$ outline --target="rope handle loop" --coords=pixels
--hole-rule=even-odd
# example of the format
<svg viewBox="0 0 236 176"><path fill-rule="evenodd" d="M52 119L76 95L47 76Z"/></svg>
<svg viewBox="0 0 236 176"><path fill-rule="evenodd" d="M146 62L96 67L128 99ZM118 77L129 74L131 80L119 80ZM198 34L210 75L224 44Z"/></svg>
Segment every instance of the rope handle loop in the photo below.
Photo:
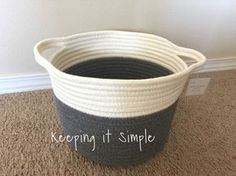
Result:
<svg viewBox="0 0 236 176"><path fill-rule="evenodd" d="M34 48L34 53L36 61L42 66L49 71L52 66L50 62L42 55L46 50L59 47L61 48L65 47L65 45L64 38L60 37L56 38L51 38L43 40L37 43Z"/></svg>
<svg viewBox="0 0 236 176"><path fill-rule="evenodd" d="M206 62L206 57L204 55L197 51L193 49L183 47L179 47L179 46L173 44L173 45L175 49L177 57L178 56L183 56L194 60L196 62L188 66L188 68L187 68L189 72L190 72L198 67L202 65Z"/></svg>

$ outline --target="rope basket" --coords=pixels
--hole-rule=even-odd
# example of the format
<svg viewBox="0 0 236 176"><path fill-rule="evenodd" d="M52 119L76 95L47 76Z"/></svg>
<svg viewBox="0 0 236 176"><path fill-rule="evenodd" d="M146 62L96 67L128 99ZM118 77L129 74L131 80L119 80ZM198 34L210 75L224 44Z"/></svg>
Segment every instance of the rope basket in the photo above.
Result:
<svg viewBox="0 0 236 176"><path fill-rule="evenodd" d="M180 47L161 37L154 35L134 32L118 31L98 31L83 33L66 37L46 39L36 44L34 51L36 61L48 71L52 84L52 86L61 123L64 129L64 133L72 136L82 132L82 131L89 135L96 135L96 150L90 151L92 143L87 143L79 144L76 148L82 154L91 159L102 163L114 165L124 165L142 162L149 158L162 149L167 138L177 101L192 70L204 64L206 58L200 53L194 50ZM140 152L140 141L128 142L123 142L118 140L121 136L121 132L135 134L149 133L155 136L155 141L151 143L145 142L145 148ZM52 48L60 48L51 58L47 59L42 55L44 51ZM110 143L104 143L102 136L107 129L112 133ZM196 62L188 66L181 58L181 56L193 59ZM75 148L75 140L70 144Z"/></svg>

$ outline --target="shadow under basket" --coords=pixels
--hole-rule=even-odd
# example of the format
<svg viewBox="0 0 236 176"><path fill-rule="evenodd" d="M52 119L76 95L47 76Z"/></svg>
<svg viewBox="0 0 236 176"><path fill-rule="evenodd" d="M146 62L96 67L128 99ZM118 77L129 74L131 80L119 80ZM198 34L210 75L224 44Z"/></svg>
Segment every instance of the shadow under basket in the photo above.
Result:
<svg viewBox="0 0 236 176"><path fill-rule="evenodd" d="M179 97L182 92L192 70L204 64L206 58L200 53L192 49L180 47L176 45L164 38L155 35L135 32L121 31L95 31L70 36L47 39L39 42L34 48L35 60L48 71L51 80L56 102L56 106L65 135L69 135L70 145L81 154L88 158L97 162L109 165L127 165L140 163L152 157L158 152L162 150L164 145L167 140L172 120L174 116L176 105ZM43 52L53 48L58 49L54 55L49 59L43 56ZM190 58L196 61L192 65L187 65L182 58Z"/></svg>
<svg viewBox="0 0 236 176"><path fill-rule="evenodd" d="M141 163L155 155L155 153L162 150L167 139L170 128L171 122L173 118L177 102L175 102L167 108L160 111L142 116L125 118L118 118L100 117L82 112L72 108L63 103L55 95L57 109L59 114L60 120L64 130L65 135L74 136L78 135L80 139L71 141L70 144L73 148L84 156L94 161L109 165L125 165ZM112 57L114 58L99 58L77 64L65 70L64 72L74 75L107 79L145 79L170 75L171 71L159 65L149 62L131 58ZM109 129L109 141L108 143L107 133ZM90 138L94 135L94 139Z"/></svg>

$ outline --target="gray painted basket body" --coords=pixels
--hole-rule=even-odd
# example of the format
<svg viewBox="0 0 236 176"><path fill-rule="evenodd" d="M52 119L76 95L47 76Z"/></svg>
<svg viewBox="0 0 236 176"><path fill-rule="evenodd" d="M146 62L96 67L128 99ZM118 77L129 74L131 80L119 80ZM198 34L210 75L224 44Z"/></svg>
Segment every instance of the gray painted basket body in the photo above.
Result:
<svg viewBox="0 0 236 176"><path fill-rule="evenodd" d="M56 98L56 104L62 126L66 135L74 136L84 132L90 136L95 134L96 138L96 149L92 152L93 144L91 143L85 143L77 145L77 149L76 150L84 156L94 161L105 164L110 165L123 165L136 164L141 163L154 156L156 152L158 152L162 150L167 139L172 119L173 119L176 106L176 103L175 103L166 109L156 113L145 116L138 117L134 118L102 118L81 112L78 111L66 105ZM119 132L123 132L129 134L138 134L143 135L145 130L146 128L148 133L155 136L154 142L145 144L142 140L142 151L140 151L139 144L138 142L130 143L123 143L116 139L121 137ZM112 135L110 138L110 143L102 143L102 136L107 130L108 128ZM73 140L70 144L72 148L75 148L75 141Z"/></svg>
<svg viewBox="0 0 236 176"><path fill-rule="evenodd" d="M77 146L76 139L70 142L71 146L83 155L95 161L106 164L113 165L124 165L140 163L146 160L162 149L167 139L173 117L178 99L192 70L202 65L206 59L202 54L194 50L180 47L161 37L154 35L134 32L120 31L95 31L66 37L46 39L35 45L34 52L36 61L45 68L49 73L62 126L66 135L75 136L86 133L87 137L95 136L95 150L92 140L89 142L80 142ZM42 55L46 49L61 47L49 60ZM194 64L188 66L179 56L187 57L196 60ZM110 131L109 139L103 136L108 130Z"/></svg>

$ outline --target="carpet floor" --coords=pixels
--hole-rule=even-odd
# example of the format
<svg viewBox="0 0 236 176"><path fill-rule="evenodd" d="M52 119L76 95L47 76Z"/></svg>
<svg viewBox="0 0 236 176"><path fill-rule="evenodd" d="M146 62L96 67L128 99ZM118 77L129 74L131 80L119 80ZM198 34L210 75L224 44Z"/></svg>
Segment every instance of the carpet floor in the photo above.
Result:
<svg viewBox="0 0 236 176"><path fill-rule="evenodd" d="M105 175L114 176L122 175L139 176L151 175L160 176L183 176L187 175L198 176L210 175L215 176L236 176L236 71L224 71L226 72L206 73L193 75L190 77L211 77L210 84L205 94L200 96L187 96L182 95L178 104L174 120L172 124L170 135L163 151L157 154L151 159L144 163L139 165L127 167L112 167L101 165L91 161L72 151L66 143L52 143L51 138L51 132L62 133L62 129L59 124L55 108L52 91L50 90L35 91L23 93L8 94L0 95L0 175L12 176L15 175L74 175L89 176L96 175L101 176Z"/></svg>

